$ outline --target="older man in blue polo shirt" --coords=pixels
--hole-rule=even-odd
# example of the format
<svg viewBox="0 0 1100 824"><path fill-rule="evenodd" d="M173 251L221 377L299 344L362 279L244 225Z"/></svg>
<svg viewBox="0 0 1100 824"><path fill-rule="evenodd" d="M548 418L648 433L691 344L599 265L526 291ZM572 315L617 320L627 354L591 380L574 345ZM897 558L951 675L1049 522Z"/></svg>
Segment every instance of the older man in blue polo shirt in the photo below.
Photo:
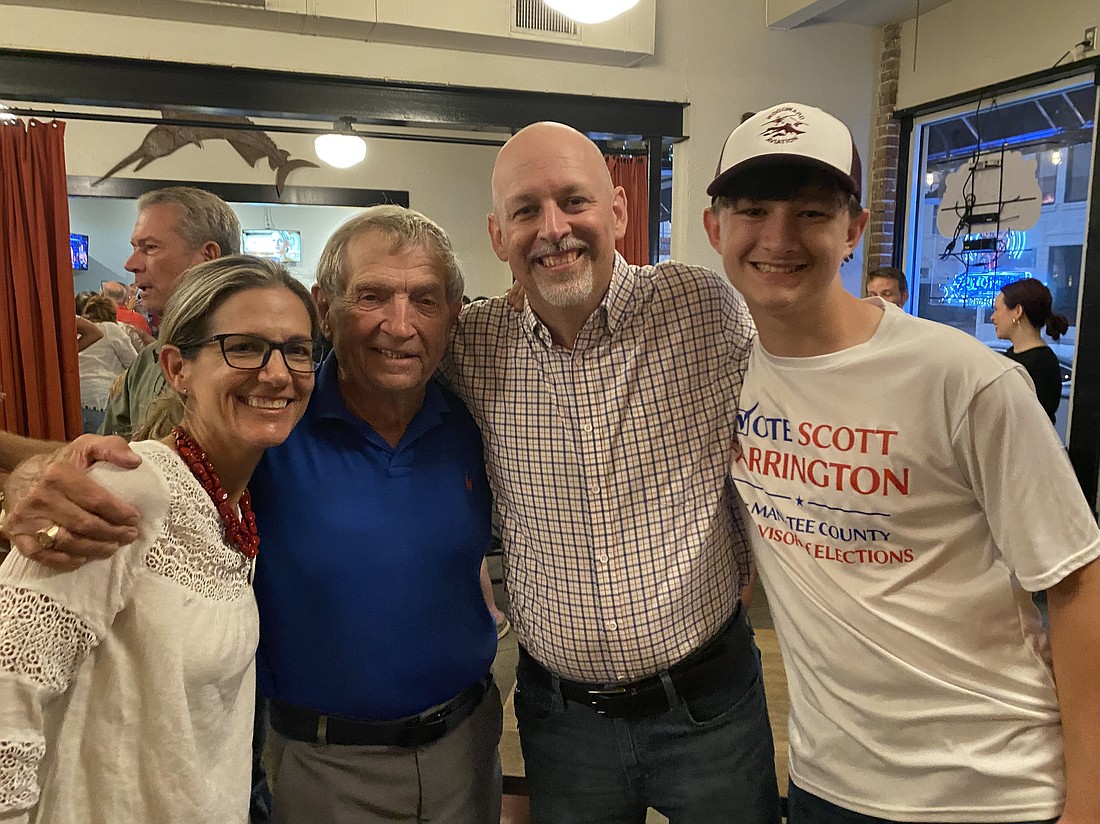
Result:
<svg viewBox="0 0 1100 824"><path fill-rule="evenodd" d="M497 746L501 730L501 699L488 674L496 649L496 630L480 591L479 565L490 540L490 500L478 430L461 401L433 379L461 303L463 279L446 234L426 217L400 207L380 206L365 211L335 231L321 256L314 294L335 353L321 367L308 411L285 444L266 453L250 484L264 554L254 583L262 621L257 673L271 706L275 816L280 824L405 821L483 824L499 821L500 785Z"/></svg>

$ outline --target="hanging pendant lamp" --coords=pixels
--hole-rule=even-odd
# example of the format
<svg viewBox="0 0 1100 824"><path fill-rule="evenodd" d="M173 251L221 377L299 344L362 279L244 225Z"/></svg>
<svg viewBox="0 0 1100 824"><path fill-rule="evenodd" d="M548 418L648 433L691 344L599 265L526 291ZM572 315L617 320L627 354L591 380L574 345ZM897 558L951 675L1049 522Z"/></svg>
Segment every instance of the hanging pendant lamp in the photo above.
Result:
<svg viewBox="0 0 1100 824"><path fill-rule="evenodd" d="M578 23L587 24L601 23L611 19L632 8L638 4L639 0L544 0L546 5Z"/></svg>
<svg viewBox="0 0 1100 824"><path fill-rule="evenodd" d="M315 151L319 159L335 168L348 168L363 161L366 154L366 144L362 137L354 133L352 126L355 117L341 117L334 125L334 132L318 136L315 140Z"/></svg>

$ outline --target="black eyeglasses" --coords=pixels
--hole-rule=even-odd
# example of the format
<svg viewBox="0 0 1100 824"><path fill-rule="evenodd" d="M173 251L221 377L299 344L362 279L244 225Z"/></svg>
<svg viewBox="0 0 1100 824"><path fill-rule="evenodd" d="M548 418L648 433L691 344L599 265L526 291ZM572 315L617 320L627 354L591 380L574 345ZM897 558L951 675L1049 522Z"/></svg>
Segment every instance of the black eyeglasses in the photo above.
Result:
<svg viewBox="0 0 1100 824"><path fill-rule="evenodd" d="M298 339L277 343L256 335L228 333L214 336L181 346L181 350L195 349L216 342L220 345L221 352L227 365L234 368L246 370L259 370L266 366L273 352L279 350L289 371L308 373L316 372L323 358L323 346L310 339Z"/></svg>

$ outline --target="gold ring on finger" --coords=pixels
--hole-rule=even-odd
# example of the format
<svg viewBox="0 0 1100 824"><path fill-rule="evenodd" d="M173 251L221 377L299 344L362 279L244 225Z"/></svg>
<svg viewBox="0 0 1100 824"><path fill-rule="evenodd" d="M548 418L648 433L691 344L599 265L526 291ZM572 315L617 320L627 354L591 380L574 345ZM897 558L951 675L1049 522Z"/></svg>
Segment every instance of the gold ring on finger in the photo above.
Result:
<svg viewBox="0 0 1100 824"><path fill-rule="evenodd" d="M60 525L55 523L47 527L37 530L34 534L35 539L42 549L52 549L57 542L59 533L61 528Z"/></svg>

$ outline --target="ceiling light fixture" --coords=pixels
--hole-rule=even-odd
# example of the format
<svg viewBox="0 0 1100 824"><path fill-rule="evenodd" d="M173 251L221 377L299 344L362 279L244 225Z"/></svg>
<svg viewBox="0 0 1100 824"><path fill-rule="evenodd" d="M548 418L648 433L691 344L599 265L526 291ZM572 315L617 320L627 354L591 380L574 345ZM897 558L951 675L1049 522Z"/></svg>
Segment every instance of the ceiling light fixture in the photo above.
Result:
<svg viewBox="0 0 1100 824"><path fill-rule="evenodd" d="M587 24L601 23L611 19L636 6L640 0L544 0L546 5L578 23Z"/></svg>
<svg viewBox="0 0 1100 824"><path fill-rule="evenodd" d="M314 143L316 153L319 159L335 168L348 168L363 161L366 154L366 144L362 137L354 133L352 125L357 118L344 116L334 123L334 132L317 136Z"/></svg>

